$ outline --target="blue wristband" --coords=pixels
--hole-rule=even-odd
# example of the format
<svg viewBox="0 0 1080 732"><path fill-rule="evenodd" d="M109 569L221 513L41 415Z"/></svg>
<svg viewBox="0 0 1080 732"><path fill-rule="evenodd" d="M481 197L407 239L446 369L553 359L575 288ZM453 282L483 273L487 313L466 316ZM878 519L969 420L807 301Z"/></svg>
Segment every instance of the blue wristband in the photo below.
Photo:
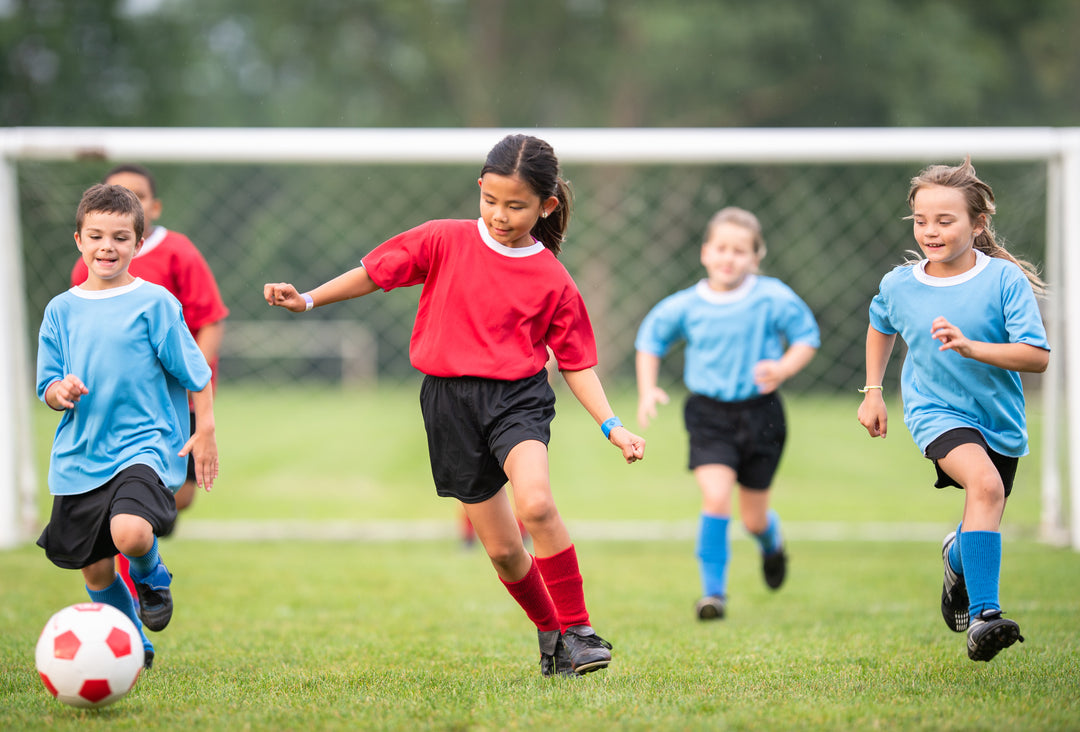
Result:
<svg viewBox="0 0 1080 732"><path fill-rule="evenodd" d="M619 426L623 426L621 421L618 416L614 416L602 423L600 427L605 438L606 439L610 439L610 434L612 429Z"/></svg>

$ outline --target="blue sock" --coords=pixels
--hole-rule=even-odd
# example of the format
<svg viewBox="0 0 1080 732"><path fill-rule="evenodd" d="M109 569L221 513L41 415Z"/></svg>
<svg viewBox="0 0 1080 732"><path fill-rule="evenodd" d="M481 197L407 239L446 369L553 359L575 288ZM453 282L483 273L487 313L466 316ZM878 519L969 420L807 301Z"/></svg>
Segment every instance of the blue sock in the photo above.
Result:
<svg viewBox="0 0 1080 732"><path fill-rule="evenodd" d="M958 575L963 576L963 570L961 546L961 536L962 522L957 528L954 541L950 547L948 554L948 559L951 569Z"/></svg>
<svg viewBox="0 0 1080 732"><path fill-rule="evenodd" d="M139 578L145 578L154 570L160 561L158 550L158 541L155 535L152 546L148 552L142 556L136 557L125 554L130 563L130 574Z"/></svg>
<svg viewBox="0 0 1080 732"><path fill-rule="evenodd" d="M999 584L1002 550L1000 533L988 531L968 531L963 534L963 541L961 545L962 564L965 569L965 578L969 599L969 615L973 619L984 610L1000 610L999 599Z"/></svg>
<svg viewBox="0 0 1080 732"><path fill-rule="evenodd" d="M723 516L713 516L701 514L700 524L696 555L699 560L701 576L705 595L726 596L727 571L729 558L729 547L728 528L731 517Z"/></svg>
<svg viewBox="0 0 1080 732"><path fill-rule="evenodd" d="M117 574L113 583L103 590L96 591L86 588L89 596L93 602L111 605L125 614L134 624L138 630L143 642L144 650L152 653L154 649L152 644L145 634L131 595L122 579Z"/></svg>
<svg viewBox="0 0 1080 732"><path fill-rule="evenodd" d="M778 515L774 510L770 509L767 513L767 528L760 534L752 534L759 546L763 554L772 554L779 550L782 546L782 538L780 530L780 523Z"/></svg>

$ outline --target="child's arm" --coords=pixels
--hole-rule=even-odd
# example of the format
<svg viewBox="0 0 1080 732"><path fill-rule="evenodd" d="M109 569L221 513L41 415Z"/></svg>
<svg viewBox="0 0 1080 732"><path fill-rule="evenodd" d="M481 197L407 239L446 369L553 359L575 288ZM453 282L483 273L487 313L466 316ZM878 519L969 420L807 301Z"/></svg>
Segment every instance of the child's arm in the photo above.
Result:
<svg viewBox="0 0 1080 732"><path fill-rule="evenodd" d="M70 374L61 379L54 382L45 390L44 401L49 407L57 411L62 411L73 408L82 396L89 393L88 389L78 377Z"/></svg>
<svg viewBox="0 0 1080 732"><path fill-rule="evenodd" d="M361 265L306 293L313 299L313 307L320 306L362 296L376 291L380 288L372 281L365 268ZM304 312L307 308L307 302L292 284L285 283L266 283L264 287L264 297L269 305L284 307L293 312Z"/></svg>
<svg viewBox="0 0 1080 732"><path fill-rule="evenodd" d="M213 388L209 383L200 391L191 393L193 407L195 414L195 431L178 455L185 457L190 453L194 458L196 482L208 492L218 475L219 464L215 433L216 431L213 410Z"/></svg>
<svg viewBox="0 0 1080 732"><path fill-rule="evenodd" d="M885 334L870 326L867 333L866 346L866 379L865 386L873 386L864 390L864 398L858 410L858 419L872 437L880 436L884 438L887 432L887 411L884 401L881 387L887 365L896 340L896 334Z"/></svg>
<svg viewBox="0 0 1080 732"><path fill-rule="evenodd" d="M638 350L636 354L636 367L638 394L637 420L643 428L648 426L650 419L655 418L657 414L656 404L668 404L670 400L668 394L657 384L661 361L660 357L653 354Z"/></svg>
<svg viewBox="0 0 1080 732"><path fill-rule="evenodd" d="M817 347L797 343L790 346L779 360L764 360L757 363L754 369L754 379L759 388L760 393L767 394L775 391L785 381L791 378L801 371L812 359L816 353Z"/></svg>
<svg viewBox="0 0 1080 732"><path fill-rule="evenodd" d="M951 324L946 318L940 316L932 322L932 337L942 342L939 351L952 350L964 357L1011 371L1041 373L1046 370L1049 360L1049 352L1042 348L1023 343L992 343L970 340L965 337L959 328Z"/></svg>
<svg viewBox="0 0 1080 732"><path fill-rule="evenodd" d="M597 423L601 425L615 415L608 401L598 377L592 368L576 371L562 371L564 379L575 396ZM609 441L621 450L627 463L631 463L643 458L646 441L621 425L611 428L609 435Z"/></svg>
<svg viewBox="0 0 1080 732"><path fill-rule="evenodd" d="M214 363L218 358L224 334L224 320L219 320L212 323L207 323L200 328L196 340L198 346L208 364Z"/></svg>

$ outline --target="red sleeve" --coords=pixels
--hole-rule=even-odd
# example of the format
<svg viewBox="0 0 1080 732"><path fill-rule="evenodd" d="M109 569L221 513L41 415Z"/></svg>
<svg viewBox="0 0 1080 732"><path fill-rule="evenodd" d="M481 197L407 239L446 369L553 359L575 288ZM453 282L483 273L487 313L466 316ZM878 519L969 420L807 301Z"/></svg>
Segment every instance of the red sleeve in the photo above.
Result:
<svg viewBox="0 0 1080 732"><path fill-rule="evenodd" d="M176 289L175 294L183 307L185 321L192 333L196 333L204 326L223 320L229 312L223 301L215 278L209 266L201 254L188 238L171 231L178 239L170 271Z"/></svg>
<svg viewBox="0 0 1080 732"><path fill-rule="evenodd" d="M412 286L426 281L431 264L431 250L436 222L428 222L395 236L381 244L363 258L362 263L372 280L381 290L388 291L400 287Z"/></svg>
<svg viewBox="0 0 1080 732"><path fill-rule="evenodd" d="M546 343L550 347L561 370L575 371L593 367L598 362L595 338L584 302L576 286L570 286L567 291L551 323L546 336Z"/></svg>

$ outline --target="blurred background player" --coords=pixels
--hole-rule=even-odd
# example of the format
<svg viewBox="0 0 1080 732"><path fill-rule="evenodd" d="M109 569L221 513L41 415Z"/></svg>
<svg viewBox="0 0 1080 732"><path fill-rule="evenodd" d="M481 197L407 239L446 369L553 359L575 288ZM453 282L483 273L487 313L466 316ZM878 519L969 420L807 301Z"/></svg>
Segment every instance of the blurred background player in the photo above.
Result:
<svg viewBox="0 0 1080 732"><path fill-rule="evenodd" d="M1044 372L1049 362L1049 347L1036 298L1046 287L1031 264L1012 256L998 241L990 220L996 209L994 194L967 160L959 166L932 165L912 179L908 197L914 236L924 259L903 263L884 276L870 307L866 346L866 380L857 418L872 437L887 436L887 411L882 394L883 377L898 334L908 347L900 378L905 424L924 456L934 462L938 488L953 486L965 490L962 523L944 539L942 549L944 569L941 609L946 625L955 632L967 631L968 658L986 662L1022 638L1018 623L1003 617L998 594L1002 551L1000 525L1020 457L1028 453L1024 394L1019 372Z"/></svg>
<svg viewBox="0 0 1080 732"><path fill-rule="evenodd" d="M220 345L224 334L224 320L229 312L221 297L215 277L203 256L187 236L154 223L161 216L163 205L157 194L156 180L148 169L138 164L122 164L111 169L103 178L104 183L123 186L134 193L143 206L145 226L145 242L130 264L131 275L162 286L180 301L185 322L211 369L212 383L215 388ZM178 510L186 509L194 500L196 485L193 461L189 460L186 481L174 496ZM79 258L72 269L71 284L76 287L86 281L88 270L84 261ZM129 576L126 561L121 553L118 557L118 571L135 597L135 590ZM190 430L196 430L194 409L190 413Z"/></svg>
<svg viewBox="0 0 1080 732"><path fill-rule="evenodd" d="M777 388L809 363L820 344L819 329L808 306L781 280L756 274L766 250L759 221L751 212L730 206L717 212L709 223L700 256L707 276L695 285L665 298L645 316L637 336L638 421L644 428L670 398L657 384L661 359L677 341L686 341L684 382L689 392L684 411L690 446L689 464L703 495L697 550L704 592L695 609L700 620L723 619L727 604L727 572L730 554L728 530L732 509L732 495L737 484L741 521L760 546L765 582L777 590L785 580L787 557L777 514L769 507L771 484L786 441L786 421Z"/></svg>

